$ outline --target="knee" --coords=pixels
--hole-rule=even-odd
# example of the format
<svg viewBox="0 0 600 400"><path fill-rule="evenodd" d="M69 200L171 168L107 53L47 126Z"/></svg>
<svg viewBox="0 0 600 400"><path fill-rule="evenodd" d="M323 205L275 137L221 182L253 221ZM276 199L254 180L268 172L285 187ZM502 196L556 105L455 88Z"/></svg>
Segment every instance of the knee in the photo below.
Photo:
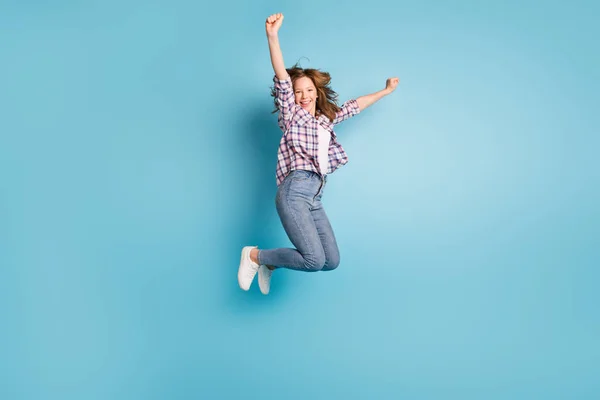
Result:
<svg viewBox="0 0 600 400"><path fill-rule="evenodd" d="M318 254L320 255L316 255L305 257L304 267L306 271L310 272L314 272L321 271L324 267L326 263L326 260L324 254Z"/></svg>
<svg viewBox="0 0 600 400"><path fill-rule="evenodd" d="M331 256L327 259L323 268L321 269L324 271L330 271L335 269L339 266L340 262L340 258L338 253L337 255L333 256Z"/></svg>

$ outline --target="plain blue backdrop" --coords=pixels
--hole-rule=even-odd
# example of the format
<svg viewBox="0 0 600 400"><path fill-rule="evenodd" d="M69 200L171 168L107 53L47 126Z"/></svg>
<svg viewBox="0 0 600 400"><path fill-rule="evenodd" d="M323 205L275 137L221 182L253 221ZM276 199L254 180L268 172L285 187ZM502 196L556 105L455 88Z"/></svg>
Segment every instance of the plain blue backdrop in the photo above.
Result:
<svg viewBox="0 0 600 400"><path fill-rule="evenodd" d="M0 399L600 399L600 214L599 109L600 71L596 1L482 1L235 1L204 3L188 0L2 1L0 12ZM249 293L238 289L236 275L242 245L290 246L274 209L276 152L280 136L269 92L273 77L264 29L264 18L277 11L286 14L280 36L285 62L328 70L341 101L382 89L390 75L402 79L396 92L336 129L351 162L332 175L323 200L340 245L342 264L335 272L311 274L283 270L275 272L270 296L261 295L255 283Z"/></svg>

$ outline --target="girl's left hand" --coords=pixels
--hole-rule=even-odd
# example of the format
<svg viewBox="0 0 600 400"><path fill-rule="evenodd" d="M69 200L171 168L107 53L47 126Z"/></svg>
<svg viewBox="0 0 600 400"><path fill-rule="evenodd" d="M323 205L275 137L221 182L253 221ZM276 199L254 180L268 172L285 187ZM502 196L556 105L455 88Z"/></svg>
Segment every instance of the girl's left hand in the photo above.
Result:
<svg viewBox="0 0 600 400"><path fill-rule="evenodd" d="M393 92L396 88L399 82L399 78L395 77L391 78L388 78L386 82L386 88L390 93Z"/></svg>

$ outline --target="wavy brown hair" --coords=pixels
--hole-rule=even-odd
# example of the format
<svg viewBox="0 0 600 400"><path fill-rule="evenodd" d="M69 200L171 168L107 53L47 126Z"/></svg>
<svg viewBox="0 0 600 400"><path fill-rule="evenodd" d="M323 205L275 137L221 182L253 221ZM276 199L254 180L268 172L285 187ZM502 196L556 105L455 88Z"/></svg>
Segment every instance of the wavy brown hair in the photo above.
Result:
<svg viewBox="0 0 600 400"><path fill-rule="evenodd" d="M315 86L317 91L316 112L316 118L321 114L325 115L330 121L334 120L336 114L340 109L337 103L338 94L329 87L331 79L330 74L317 69L307 68L306 69L299 67L296 63L293 67L285 69L291 78L293 86L295 84L296 80L303 77L307 77L311 79ZM274 98L275 109L273 113L277 112L278 110L277 100ZM271 91L271 96L276 97L275 89L273 87Z"/></svg>

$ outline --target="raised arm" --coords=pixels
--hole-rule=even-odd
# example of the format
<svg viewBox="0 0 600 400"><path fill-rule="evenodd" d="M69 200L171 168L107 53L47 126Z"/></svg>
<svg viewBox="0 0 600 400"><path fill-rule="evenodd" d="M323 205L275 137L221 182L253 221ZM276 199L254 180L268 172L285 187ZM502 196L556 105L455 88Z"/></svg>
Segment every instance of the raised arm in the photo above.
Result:
<svg viewBox="0 0 600 400"><path fill-rule="evenodd" d="M362 111L373 104L378 101L385 96L392 93L396 88L399 82L397 77L387 79L386 84L386 88L374 93L362 96L357 98L356 100L361 111Z"/></svg>
<svg viewBox="0 0 600 400"><path fill-rule="evenodd" d="M288 78L288 74L285 68L283 57L280 47L278 35L278 31L281 26L284 19L283 14L280 13L269 16L266 21L266 32L269 46L271 61L276 77L281 80L284 80Z"/></svg>

